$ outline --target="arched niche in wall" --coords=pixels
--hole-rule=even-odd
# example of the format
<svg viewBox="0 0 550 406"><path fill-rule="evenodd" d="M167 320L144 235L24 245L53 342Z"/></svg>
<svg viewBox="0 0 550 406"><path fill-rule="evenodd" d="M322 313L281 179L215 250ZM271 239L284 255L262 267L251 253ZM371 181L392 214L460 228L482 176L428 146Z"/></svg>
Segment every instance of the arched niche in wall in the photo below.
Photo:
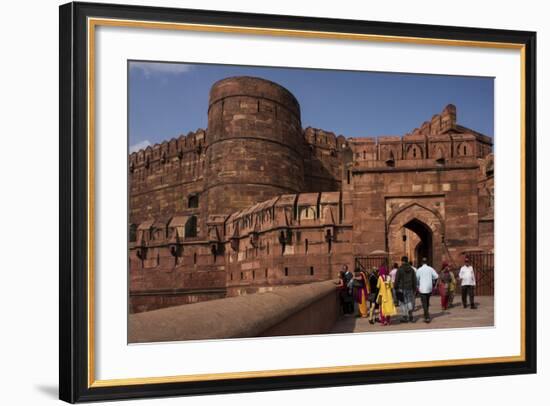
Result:
<svg viewBox="0 0 550 406"><path fill-rule="evenodd" d="M420 145L416 144L413 144L408 146L406 154L406 159L411 160L419 159L423 159L424 155L424 153L423 149Z"/></svg>

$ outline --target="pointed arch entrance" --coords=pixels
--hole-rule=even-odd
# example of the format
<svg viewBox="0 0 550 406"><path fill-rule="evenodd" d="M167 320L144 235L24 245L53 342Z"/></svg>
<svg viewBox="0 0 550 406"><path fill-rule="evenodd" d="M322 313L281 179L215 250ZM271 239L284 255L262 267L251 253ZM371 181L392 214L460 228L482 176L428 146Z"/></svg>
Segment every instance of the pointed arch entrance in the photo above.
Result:
<svg viewBox="0 0 550 406"><path fill-rule="evenodd" d="M409 230L415 234L419 241L414 241L413 247L409 245L405 251L408 251L408 254L403 254L410 257L416 265L418 264L423 257L427 258L429 263L433 264L433 234L431 229L424 223L416 218L403 225L403 229Z"/></svg>
<svg viewBox="0 0 550 406"><path fill-rule="evenodd" d="M443 251L441 241L444 234L444 223L439 213L433 211L417 203L413 203L403 208L394 214L388 219L387 226L388 251L392 262L400 263L401 256L407 256L411 259L416 267L423 257L427 258L430 265L438 269L442 260Z"/></svg>

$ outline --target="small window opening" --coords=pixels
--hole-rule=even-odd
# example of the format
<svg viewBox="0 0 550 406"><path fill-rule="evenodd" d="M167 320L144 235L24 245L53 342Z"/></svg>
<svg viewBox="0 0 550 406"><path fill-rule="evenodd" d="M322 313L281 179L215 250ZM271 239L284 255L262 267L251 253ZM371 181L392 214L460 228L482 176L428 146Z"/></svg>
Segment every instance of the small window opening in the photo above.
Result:
<svg viewBox="0 0 550 406"><path fill-rule="evenodd" d="M187 221L185 224L185 237L196 237L197 235L197 217L195 216L191 216Z"/></svg>
<svg viewBox="0 0 550 406"><path fill-rule="evenodd" d="M188 201L188 208L198 208L199 204L199 199L198 195L194 194L194 195L189 196Z"/></svg>

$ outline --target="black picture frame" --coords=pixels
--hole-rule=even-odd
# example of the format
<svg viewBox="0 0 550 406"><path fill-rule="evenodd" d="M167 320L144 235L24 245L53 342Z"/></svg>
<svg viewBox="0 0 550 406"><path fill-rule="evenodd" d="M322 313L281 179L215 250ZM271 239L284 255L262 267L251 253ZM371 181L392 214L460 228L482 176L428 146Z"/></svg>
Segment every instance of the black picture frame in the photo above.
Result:
<svg viewBox="0 0 550 406"><path fill-rule="evenodd" d="M59 298L60 334L59 349L60 357L59 396L63 401L75 402L185 395L227 393L366 384L536 373L536 151L536 36L533 32L348 20L151 7L85 3L70 3L60 6L59 48L60 52L60 103L59 107L60 139L60 251ZM524 264L525 270L525 356L523 361L512 362L351 372L325 373L188 382L158 383L95 387L89 385L88 320L87 310L89 289L87 277L88 255L88 222L87 211L90 197L87 190L87 127L88 123L87 94L87 22L88 17L97 17L154 21L331 32L339 32L374 35L520 44L524 47L525 57L524 107L525 149L524 215L525 241Z"/></svg>

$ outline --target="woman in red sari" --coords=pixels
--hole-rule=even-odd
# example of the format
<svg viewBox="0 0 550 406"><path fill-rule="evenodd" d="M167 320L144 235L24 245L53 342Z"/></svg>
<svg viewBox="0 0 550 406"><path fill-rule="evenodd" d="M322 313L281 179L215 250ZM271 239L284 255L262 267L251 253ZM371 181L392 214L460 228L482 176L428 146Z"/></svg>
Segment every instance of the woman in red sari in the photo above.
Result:
<svg viewBox="0 0 550 406"><path fill-rule="evenodd" d="M448 310L448 305L449 295L452 282L452 277L450 268L448 262L443 262L442 268L438 282L439 286L438 285L441 302L441 306L442 310Z"/></svg>

